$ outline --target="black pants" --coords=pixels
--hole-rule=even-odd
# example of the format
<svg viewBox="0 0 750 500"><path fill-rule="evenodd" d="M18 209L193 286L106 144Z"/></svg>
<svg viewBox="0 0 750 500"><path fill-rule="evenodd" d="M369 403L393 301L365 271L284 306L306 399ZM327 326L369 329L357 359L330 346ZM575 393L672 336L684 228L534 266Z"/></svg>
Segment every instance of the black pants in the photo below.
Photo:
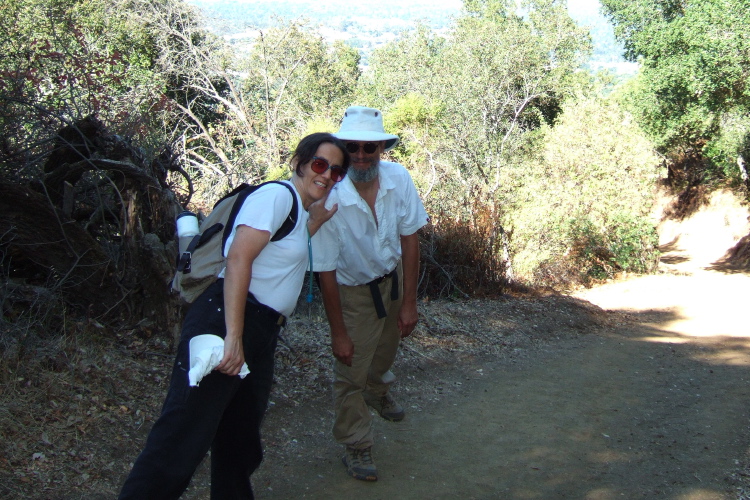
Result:
<svg viewBox="0 0 750 500"><path fill-rule="evenodd" d="M243 380L238 376L230 377L214 370L202 379L198 387L188 387L189 339L201 334L211 333L224 338L226 333L223 299L223 280L219 280L205 291L191 306L185 318L169 389L160 417L151 430L144 449L137 459L120 493L119 499L162 500L178 498L186 489L195 470L210 448L211 452L211 499L253 499L250 476L263 460L260 427L267 405L273 378L274 353L280 328L272 317L260 307L247 302L243 336L244 356L250 372Z"/></svg>

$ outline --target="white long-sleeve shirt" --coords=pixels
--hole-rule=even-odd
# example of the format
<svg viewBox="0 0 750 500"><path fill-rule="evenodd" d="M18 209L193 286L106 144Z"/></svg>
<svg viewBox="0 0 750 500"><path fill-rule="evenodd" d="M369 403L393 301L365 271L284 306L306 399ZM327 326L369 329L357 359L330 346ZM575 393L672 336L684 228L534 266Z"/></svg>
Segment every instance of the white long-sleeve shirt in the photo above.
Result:
<svg viewBox="0 0 750 500"><path fill-rule="evenodd" d="M329 208L338 203L338 210L330 220L324 223L312 239L314 272L336 270L339 284L352 286L365 284L395 269L401 257L400 237L413 234L428 222L428 217L410 175L405 167L397 163L381 161L379 171L379 189L375 203L375 211L377 215L377 224L369 207L359 194L348 176L334 186L325 205Z"/></svg>

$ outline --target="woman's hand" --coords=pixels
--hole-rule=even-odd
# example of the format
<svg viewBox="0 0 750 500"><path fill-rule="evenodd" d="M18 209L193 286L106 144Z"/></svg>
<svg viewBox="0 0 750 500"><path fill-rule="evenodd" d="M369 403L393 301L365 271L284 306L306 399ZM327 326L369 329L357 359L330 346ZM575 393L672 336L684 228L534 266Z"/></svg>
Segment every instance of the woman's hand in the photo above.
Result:
<svg viewBox="0 0 750 500"><path fill-rule="evenodd" d="M326 209L325 205L328 195L325 196L325 197L309 205L308 210L309 215L308 228L311 236L315 234L320 227L334 215L338 208L338 204L333 205L330 210Z"/></svg>
<svg viewBox="0 0 750 500"><path fill-rule="evenodd" d="M224 343L224 356L222 360L216 368L220 372L229 376L234 376L239 374L245 361L244 357L243 346L241 337L238 338L226 336Z"/></svg>

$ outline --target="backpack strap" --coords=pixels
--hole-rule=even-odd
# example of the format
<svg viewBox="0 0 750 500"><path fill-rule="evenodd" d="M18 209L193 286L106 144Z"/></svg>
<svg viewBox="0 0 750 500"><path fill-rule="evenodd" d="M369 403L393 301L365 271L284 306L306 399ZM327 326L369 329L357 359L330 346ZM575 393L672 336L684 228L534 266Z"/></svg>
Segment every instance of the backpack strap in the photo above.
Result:
<svg viewBox="0 0 750 500"><path fill-rule="evenodd" d="M274 235L271 237L270 241L279 241L288 235L296 226L298 219L298 203L296 194L292 188L292 187L285 183L274 181L269 181L283 185L289 190L292 196L293 203L290 212L284 222Z"/></svg>
<svg viewBox="0 0 750 500"><path fill-rule="evenodd" d="M185 251L180 255L177 266L177 271L186 274L191 273L191 257L196 248L200 247L212 238L217 233L221 231L224 227L224 225L220 223L216 223L203 232L196 235L191 239Z"/></svg>
<svg viewBox="0 0 750 500"><path fill-rule="evenodd" d="M295 228L298 218L298 204L297 197L293 189L288 184L278 181L268 181L257 185L251 186L243 184L233 191L228 196L238 193L237 198L234 203L227 222L222 239L222 252L231 233L237 216L244 203L248 196L262 186L272 183L282 185L287 188L292 196L292 207L289 214L281 226L271 238L270 241L277 241L287 236Z"/></svg>

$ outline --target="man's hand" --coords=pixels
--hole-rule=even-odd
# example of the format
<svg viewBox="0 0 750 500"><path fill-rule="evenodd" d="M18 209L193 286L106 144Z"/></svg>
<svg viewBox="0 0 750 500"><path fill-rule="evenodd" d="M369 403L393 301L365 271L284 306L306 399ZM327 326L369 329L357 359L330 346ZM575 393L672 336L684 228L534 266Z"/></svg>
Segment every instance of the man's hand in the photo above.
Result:
<svg viewBox="0 0 750 500"><path fill-rule="evenodd" d="M220 372L226 375L233 376L238 375L245 361L242 342L242 337L237 338L226 336L224 344L224 356L222 360L216 368Z"/></svg>
<svg viewBox="0 0 750 500"><path fill-rule="evenodd" d="M416 304L407 304L405 301L399 311L398 322L398 327L401 333L401 338L406 338L412 333L418 321L418 314Z"/></svg>
<svg viewBox="0 0 750 500"><path fill-rule="evenodd" d="M346 334L342 335L332 336L332 347L333 353L336 359L347 366L352 367L352 360L354 352L354 345L350 337Z"/></svg>

